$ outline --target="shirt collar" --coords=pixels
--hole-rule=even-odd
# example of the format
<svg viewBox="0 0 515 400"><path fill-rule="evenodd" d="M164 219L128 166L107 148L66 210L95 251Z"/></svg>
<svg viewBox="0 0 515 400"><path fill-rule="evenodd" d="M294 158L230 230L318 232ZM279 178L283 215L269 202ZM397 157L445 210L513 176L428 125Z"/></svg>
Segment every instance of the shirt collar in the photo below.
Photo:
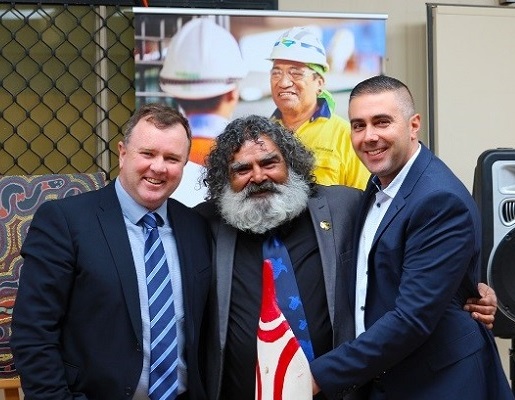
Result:
<svg viewBox="0 0 515 400"><path fill-rule="evenodd" d="M421 150L420 142L416 151L411 157L401 170L395 177L392 181L386 188L382 189L377 176L373 176L372 180L378 187L380 191L381 191L391 198L394 198L398 192L414 162Z"/></svg>
<svg viewBox="0 0 515 400"><path fill-rule="evenodd" d="M120 180L116 177L115 184L115 190L121 206L123 215L127 218L134 224L137 225L143 216L150 211L135 201L123 187L120 182ZM164 202L158 209L154 210L163 220L165 225L168 225L167 212L167 202Z"/></svg>

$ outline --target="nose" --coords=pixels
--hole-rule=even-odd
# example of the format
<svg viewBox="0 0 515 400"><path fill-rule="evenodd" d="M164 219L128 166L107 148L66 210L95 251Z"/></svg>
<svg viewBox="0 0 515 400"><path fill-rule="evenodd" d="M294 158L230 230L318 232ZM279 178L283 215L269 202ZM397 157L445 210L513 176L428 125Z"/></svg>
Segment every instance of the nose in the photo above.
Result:
<svg viewBox="0 0 515 400"><path fill-rule="evenodd" d="M254 166L250 180L250 181L255 183L260 184L268 179L268 178L264 170L259 166Z"/></svg>
<svg viewBox="0 0 515 400"><path fill-rule="evenodd" d="M277 82L280 87L289 87L293 85L293 82L289 74L288 73L283 71L280 76L279 80Z"/></svg>
<svg viewBox="0 0 515 400"><path fill-rule="evenodd" d="M365 129L364 136L364 140L367 141L377 141L379 138L374 128L375 127L369 126Z"/></svg>
<svg viewBox="0 0 515 400"><path fill-rule="evenodd" d="M164 159L161 157L154 157L151 163L150 168L153 172L158 173L162 173L166 171L166 165Z"/></svg>

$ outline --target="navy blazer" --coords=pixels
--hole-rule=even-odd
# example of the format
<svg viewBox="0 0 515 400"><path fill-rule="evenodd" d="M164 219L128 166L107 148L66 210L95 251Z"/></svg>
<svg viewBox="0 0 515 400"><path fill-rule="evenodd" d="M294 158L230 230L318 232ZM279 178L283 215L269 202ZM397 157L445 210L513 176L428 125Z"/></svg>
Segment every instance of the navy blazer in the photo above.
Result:
<svg viewBox="0 0 515 400"><path fill-rule="evenodd" d="M476 287L480 274L481 227L478 210L469 192L447 167L423 145L421 151L380 224L373 241L368 261L368 285L365 315L366 331L353 341L345 344L314 361L311 366L315 379L326 394L336 399L375 378L381 381L387 398L399 400L465 399L469 400L504 399L513 398L500 362L493 338L483 325L475 321L461 308L468 297L478 296ZM369 183L359 218L359 227L363 225L372 191ZM353 269L348 300L354 310L355 273ZM355 243L359 241L360 229L355 235Z"/></svg>
<svg viewBox="0 0 515 400"><path fill-rule="evenodd" d="M15 365L20 374L25 397L30 400L41 399L53 400L68 399L111 400L131 399L138 383L143 363L142 327L137 280L133 258L121 208L113 182L104 188L72 197L43 203L36 213L21 251L24 261L13 315L11 347L14 353ZM205 399L205 391L201 379L198 349L203 315L206 304L211 276L211 253L208 227L201 217L177 201L170 199L168 203L168 214L175 236L181 267L184 300L186 361L188 372L188 391L191 399Z"/></svg>

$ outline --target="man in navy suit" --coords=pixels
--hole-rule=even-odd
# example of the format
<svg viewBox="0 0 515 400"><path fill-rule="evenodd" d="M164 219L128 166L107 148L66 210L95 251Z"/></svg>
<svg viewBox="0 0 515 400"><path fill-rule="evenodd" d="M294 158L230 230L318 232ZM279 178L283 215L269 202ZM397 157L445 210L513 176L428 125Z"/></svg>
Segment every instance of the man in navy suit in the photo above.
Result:
<svg viewBox="0 0 515 400"><path fill-rule="evenodd" d="M177 330L177 370L179 399L205 399L205 391L202 383L199 347L201 327L211 276L211 253L208 228L202 218L185 206L169 197L179 184L190 148L191 134L187 120L173 108L151 103L143 107L128 121L123 142L119 143L119 177L105 188L66 199L46 202L37 211L21 251L24 261L13 317L11 346L27 400L45 399L49 400L82 399L97 400L148 399L150 344L150 326L144 258L144 231L139 221L149 211L157 213L165 223L158 230L163 243L170 273Z"/></svg>
<svg viewBox="0 0 515 400"><path fill-rule="evenodd" d="M207 388L210 400L228 400L253 399L255 390L257 352L256 346L262 288L263 243L272 235L279 236L288 250L306 317L315 355L321 355L347 340L354 339L353 316L348 303L349 297L346 272L352 268L353 231L362 192L345 186L323 186L315 184L313 175L314 157L288 130L264 117L249 116L233 120L218 138L208 158L205 180L208 184L210 200L195 207L210 223L216 245L214 251L214 287L210 295L212 309L208 316ZM495 300L494 291L486 292L478 304L470 304L477 317L488 324L492 323ZM358 399L359 393L351 393L346 399ZM324 393L315 399L325 399Z"/></svg>
<svg viewBox="0 0 515 400"><path fill-rule="evenodd" d="M342 345L312 362L311 367L314 378L314 394L321 389L329 398L337 399L370 381L370 398L403 400L464 399L470 400L509 399L513 397L501 365L493 337L484 325L472 319L462 308L467 297L479 297L476 291L480 270L481 230L478 210L469 192L444 163L419 142L420 116L416 113L410 91L401 81L385 76L377 76L361 82L351 92L349 107L353 147L362 161L372 173L358 217L358 227L355 238L354 268L350 269L346 282L349 286L349 301L354 312L356 339Z"/></svg>

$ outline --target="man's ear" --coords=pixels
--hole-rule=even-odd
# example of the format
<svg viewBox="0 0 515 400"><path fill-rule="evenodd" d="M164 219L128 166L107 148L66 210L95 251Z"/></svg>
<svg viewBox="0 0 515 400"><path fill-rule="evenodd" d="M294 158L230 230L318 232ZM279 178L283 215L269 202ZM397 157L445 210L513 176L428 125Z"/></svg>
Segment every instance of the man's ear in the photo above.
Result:
<svg viewBox="0 0 515 400"><path fill-rule="evenodd" d="M315 79L317 80L319 88L320 91L324 90L325 86L325 78L321 75L317 73Z"/></svg>
<svg viewBox="0 0 515 400"><path fill-rule="evenodd" d="M411 133L411 137L414 139L418 139L418 133L420 129L421 125L421 119L420 114L417 113L412 116L409 121Z"/></svg>

